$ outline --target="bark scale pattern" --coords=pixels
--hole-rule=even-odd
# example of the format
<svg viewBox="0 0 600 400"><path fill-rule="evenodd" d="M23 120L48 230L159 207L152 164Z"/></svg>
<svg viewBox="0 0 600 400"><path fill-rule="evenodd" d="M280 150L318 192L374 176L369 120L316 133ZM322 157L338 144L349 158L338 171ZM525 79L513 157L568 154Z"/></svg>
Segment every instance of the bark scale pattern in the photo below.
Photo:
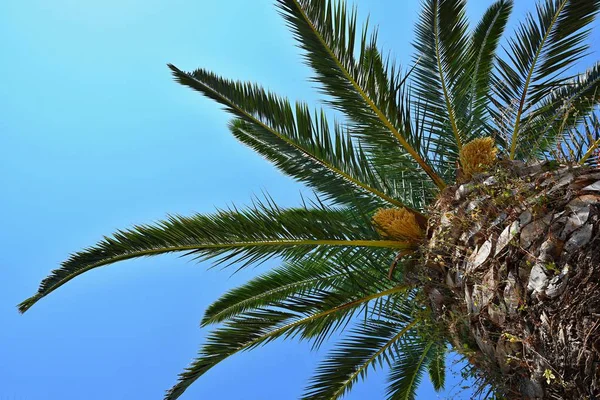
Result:
<svg viewBox="0 0 600 400"><path fill-rule="evenodd" d="M461 349L485 379L499 389L499 394L509 399L596 399L600 394L600 170L586 167L561 166L551 162L529 165L514 161L502 161L489 173L476 175L469 183L447 188L432 209L428 232L429 241L421 253L427 268L415 278L423 282L439 321L443 323L456 349Z"/></svg>

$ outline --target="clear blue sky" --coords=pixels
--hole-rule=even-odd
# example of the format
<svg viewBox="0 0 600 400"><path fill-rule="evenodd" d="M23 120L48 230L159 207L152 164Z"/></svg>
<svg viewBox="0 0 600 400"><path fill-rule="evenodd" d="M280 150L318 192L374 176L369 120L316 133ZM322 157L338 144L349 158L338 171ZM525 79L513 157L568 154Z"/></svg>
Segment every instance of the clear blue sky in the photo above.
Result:
<svg viewBox="0 0 600 400"><path fill-rule="evenodd" d="M40 280L71 252L85 247L118 228L163 218L166 213L211 212L215 206L242 205L264 189L283 206L297 205L302 188L231 138L226 126L229 117L213 103L173 82L165 65L169 61L186 70L204 66L228 77L258 81L278 93L317 104L319 100L308 79L310 72L300 61L299 53L270 0L4 0L0 2L0 227L0 400L158 399L195 355L206 334L198 325L203 309L220 294L275 264L271 263L235 275L172 256L126 262L87 273L46 298L22 317L14 306L35 291ZM202 377L182 399L297 399L322 353L311 353L306 344L276 342L256 351L235 356ZM363 17L368 11L381 26L381 44L406 64L410 61L412 32L419 8L417 0L362 0L358 2ZM381 399L384 377L373 373L371 381L358 385L349 399ZM490 1L471 0L470 15L479 17ZM533 7L533 2L518 0L512 22ZM419 399L435 398L428 382L424 384ZM448 396L468 398L468 392L456 396L456 389ZM449 377L449 390L458 381Z"/></svg>

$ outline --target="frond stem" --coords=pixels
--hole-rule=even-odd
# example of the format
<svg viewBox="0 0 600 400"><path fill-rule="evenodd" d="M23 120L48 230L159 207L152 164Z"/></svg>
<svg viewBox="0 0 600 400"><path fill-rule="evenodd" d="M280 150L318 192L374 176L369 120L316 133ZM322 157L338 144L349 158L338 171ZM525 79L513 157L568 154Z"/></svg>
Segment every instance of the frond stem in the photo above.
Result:
<svg viewBox="0 0 600 400"><path fill-rule="evenodd" d="M305 155L316 161L322 165L336 173L360 188L381 198L389 203L398 207L404 207L409 209L416 214L422 215L419 211L406 206L401 202L376 189L371 187L356 179L341 170L326 162L320 159L315 157L300 146L295 143L255 118L248 114L245 114L256 123L290 145L300 151ZM241 110L239 111L243 112L245 111Z"/></svg>
<svg viewBox="0 0 600 400"><path fill-rule="evenodd" d="M582 158L579 162L580 165L583 165L587 160L594 152L600 145L600 139L597 139L590 147L586 152Z"/></svg>
<svg viewBox="0 0 600 400"><path fill-rule="evenodd" d="M270 332L243 345L238 351L245 348L251 347L259 343L265 339L276 335L296 326L327 316L336 312L351 308L358 305L383 297L409 289L410 287L406 285L402 285L380 292L369 295L361 298L335 307L323 312L315 314L294 322L285 325Z"/></svg>
<svg viewBox="0 0 600 400"><path fill-rule="evenodd" d="M483 58L483 54L485 47L483 44L479 49L475 64L475 70L474 68L471 84L470 107L470 123L473 119L473 112L476 94L477 83L477 79L479 72L481 62ZM486 43L499 17L502 12L502 8L499 8L497 12L487 29L483 39L481 43Z"/></svg>

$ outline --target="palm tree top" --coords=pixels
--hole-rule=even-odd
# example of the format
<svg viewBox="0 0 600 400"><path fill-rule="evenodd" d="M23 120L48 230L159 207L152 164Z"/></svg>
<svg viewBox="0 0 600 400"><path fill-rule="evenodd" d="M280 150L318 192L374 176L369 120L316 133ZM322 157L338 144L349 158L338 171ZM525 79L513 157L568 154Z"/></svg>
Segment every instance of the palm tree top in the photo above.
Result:
<svg viewBox="0 0 600 400"><path fill-rule="evenodd" d="M418 258L418 249L426 240L427 218L440 193L477 174L500 158L530 162L547 158L563 162L598 165L600 138L584 129L597 129L598 121L594 113L600 101L600 62L578 75L570 72L587 51L591 24L600 8L600 0L545 0L520 24L503 49L499 45L514 3L509 0L494 1L472 31L468 29L465 0L424 0L414 39L415 57L405 71L377 48L377 31L359 24L356 9L334 0L275 0L276 6L302 49L305 61L312 69L326 105L342 113L345 120L332 122L327 111L283 98L252 83L228 80L202 68L187 73L169 63L174 80L216 101L233 116L229 128L234 136L288 175L317 192L316 199L296 208L281 208L269 197L241 210L234 207L207 215L171 216L161 222L122 230L71 256L40 284L38 292L18 306L21 312L76 277L92 269L134 258L177 252L200 260L211 259L239 268L279 256L283 265L225 294L207 309L201 324L217 325L193 362L166 395L167 400L177 399L193 382L225 358L280 338L297 337L319 346L336 331L348 333L318 369L303 398L308 399L340 399L371 369L386 364L390 371L387 392L388 399L412 399L426 370L436 389L443 388L447 339L424 300L423 288L411 284L410 275Z"/></svg>

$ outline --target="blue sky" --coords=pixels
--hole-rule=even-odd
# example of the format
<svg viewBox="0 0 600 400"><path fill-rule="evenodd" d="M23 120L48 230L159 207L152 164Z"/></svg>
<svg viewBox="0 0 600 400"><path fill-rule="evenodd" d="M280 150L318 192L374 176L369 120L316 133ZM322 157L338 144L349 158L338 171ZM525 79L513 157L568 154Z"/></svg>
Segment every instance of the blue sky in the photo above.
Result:
<svg viewBox="0 0 600 400"><path fill-rule="evenodd" d="M219 206L248 204L252 196L267 190L282 206L297 206L302 188L232 138L226 127L229 117L210 101L174 83L165 65L170 61L185 70L203 66L230 78L256 81L281 94L317 105L320 99L308 79L310 73L270 0L54 0L5 0L0 3L0 48L2 52L0 96L0 271L0 399L29 400L62 399L158 399L193 357L208 331L199 329L199 319L207 305L228 289L275 265L274 261L236 275L173 256L131 261L92 271L65 286L21 317L14 306L35 291L40 280L72 252L89 245L116 229L160 219L168 213L210 212ZM307 344L275 342L259 350L234 357L207 374L181 398L185 399L297 399L322 353L310 352ZM368 11L381 28L380 43L406 65L410 61L414 22L418 14L418 1L358 0L363 17ZM357 386L349 399L382 398L384 375L371 373L372 380ZM470 1L469 12L473 18L480 16L490 1ZM519 0L512 17L513 25L534 3ZM441 397L468 398L468 391L457 396L456 380L449 376L448 391ZM424 383L419 399L435 398L429 383Z"/></svg>

